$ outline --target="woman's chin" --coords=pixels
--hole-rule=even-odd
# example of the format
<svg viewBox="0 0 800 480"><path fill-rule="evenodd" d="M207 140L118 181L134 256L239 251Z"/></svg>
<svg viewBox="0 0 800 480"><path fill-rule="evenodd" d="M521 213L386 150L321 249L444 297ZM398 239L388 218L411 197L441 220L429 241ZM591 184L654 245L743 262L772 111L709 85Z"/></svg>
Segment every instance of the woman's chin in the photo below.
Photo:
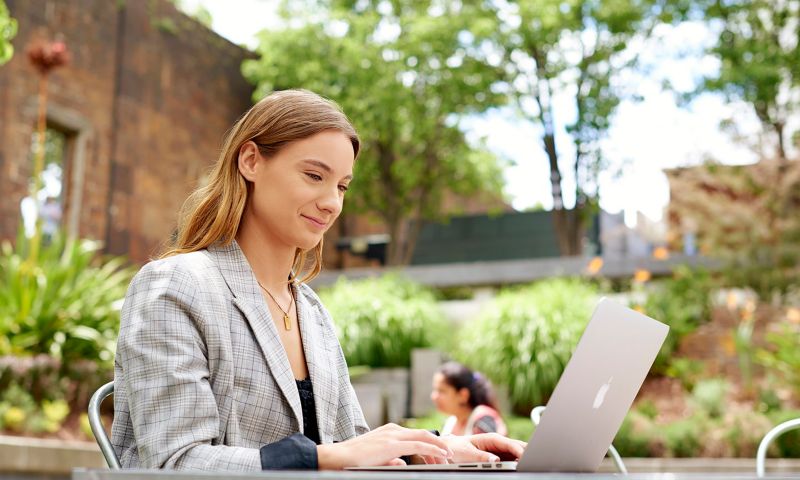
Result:
<svg viewBox="0 0 800 480"><path fill-rule="evenodd" d="M319 244L323 237L316 237L314 238L309 238L299 239L297 243L297 248L298 248L304 251L308 251L312 250Z"/></svg>

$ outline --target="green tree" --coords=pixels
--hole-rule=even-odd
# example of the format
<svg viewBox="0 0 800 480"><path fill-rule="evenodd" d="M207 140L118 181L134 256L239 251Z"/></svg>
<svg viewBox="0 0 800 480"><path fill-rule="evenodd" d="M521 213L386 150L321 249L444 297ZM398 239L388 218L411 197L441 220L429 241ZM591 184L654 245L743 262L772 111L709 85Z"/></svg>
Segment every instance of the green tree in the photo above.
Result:
<svg viewBox="0 0 800 480"><path fill-rule="evenodd" d="M283 14L290 28L260 33L259 59L244 62L243 70L247 78L257 84L256 99L274 90L299 87L310 89L339 103L355 124L363 143L347 205L347 211L375 213L387 226L391 239L387 254L387 264L404 264L410 261L423 222L443 218L443 201L446 195L500 194L502 182L498 160L479 142L469 142L459 127L459 117L501 104L505 97L491 87L502 78L503 72L480 58L480 41L493 30L493 22L482 19L470 5L452 5L431 1L398 0L391 2L334 2L323 9L315 2L285 4Z"/></svg>
<svg viewBox="0 0 800 480"><path fill-rule="evenodd" d="M730 101L743 101L752 106L765 132L776 137L774 143L777 156L781 161L787 161L787 146L798 137L799 130L790 131L789 119L800 114L800 49L798 45L798 25L800 21L800 0L708 0L705 5L705 14L709 25L722 27L716 43L709 52L721 61L718 72L705 78L695 94L706 91L721 92Z"/></svg>
<svg viewBox="0 0 800 480"><path fill-rule="evenodd" d="M536 2L510 0L506 2L487 2L487 15L501 20L495 39L497 51L502 52L504 66L509 75L510 93L523 117L541 128L541 145L548 159L553 203L553 216L561 253L567 255L580 254L583 222L597 205L597 174L607 166L599 143L605 136L614 113L622 98L633 95L629 87L619 81L618 74L637 65L637 54L628 44L644 41L658 22L671 20L673 15L686 9L682 2L674 0L544 0ZM564 124L574 146L574 156L568 158L557 146L556 131L559 124ZM574 179L574 208L566 208L564 177L567 170ZM572 109L559 110L554 101L556 95L568 93Z"/></svg>
<svg viewBox="0 0 800 480"><path fill-rule="evenodd" d="M4 0L0 0L0 66L1 66L9 61L13 55L14 49L11 42L16 35L17 31L17 21L11 17Z"/></svg>

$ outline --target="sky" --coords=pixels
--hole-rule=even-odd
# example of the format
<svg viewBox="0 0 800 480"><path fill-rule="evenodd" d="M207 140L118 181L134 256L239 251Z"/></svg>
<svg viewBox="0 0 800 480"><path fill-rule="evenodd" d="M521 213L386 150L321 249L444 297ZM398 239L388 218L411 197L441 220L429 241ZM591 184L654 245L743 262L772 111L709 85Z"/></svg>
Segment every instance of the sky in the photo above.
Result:
<svg viewBox="0 0 800 480"><path fill-rule="evenodd" d="M690 89L699 77L714 71L716 64L713 59L694 56L684 58L656 56L656 52L692 51L713 40L711 32L701 24L686 24L677 28L665 27L657 31L658 44L641 45L642 62L651 68L647 75L633 75L641 101L624 101L618 108L602 149L612 168L599 178L600 206L610 213L624 212L626 224L634 227L638 211L654 221L660 221L669 199L669 191L664 169L697 164L706 158L713 158L724 163L752 163L757 159L750 149L735 143L727 133L720 131L719 122L727 118L735 118L745 133L758 132L758 124L747 105L727 104L719 95L703 94L687 106L679 107L672 93L662 91L661 82L666 78L678 89ZM519 210L540 206L548 209L552 207L547 158L541 146L541 130L523 119L513 109L505 108L462 119L462 127L472 138L485 137L490 150L510 162L505 171L505 192L513 207ZM262 29L279 27L283 24L277 14L278 0L184 0L183 4L189 12L201 4L211 13L213 30L235 43L252 47L257 44L255 34ZM555 121L561 127L557 133L557 150L567 158L575 152L563 126L575 112L568 95L563 93L554 97ZM565 178L564 195L575 187L570 178ZM565 198L565 205L571 206L575 196Z"/></svg>

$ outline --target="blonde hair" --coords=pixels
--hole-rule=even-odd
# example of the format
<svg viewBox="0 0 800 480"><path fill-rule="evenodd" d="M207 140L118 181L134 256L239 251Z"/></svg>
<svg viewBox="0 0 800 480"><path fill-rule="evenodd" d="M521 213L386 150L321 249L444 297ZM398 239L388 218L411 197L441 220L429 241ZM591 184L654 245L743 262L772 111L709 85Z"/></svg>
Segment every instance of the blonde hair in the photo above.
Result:
<svg viewBox="0 0 800 480"><path fill-rule="evenodd" d="M235 239L252 186L240 173L238 167L238 156L241 148L247 141L253 141L258 147L261 154L269 158L273 156L289 143L309 137L324 131L340 131L349 137L354 149L354 157L358 155L360 144L356 131L340 108L335 103L307 90L282 90L268 95L248 110L233 126L226 135L220 155L211 172L208 184L197 189L189 196L181 211L175 243L161 256L165 257L200 250L215 244L227 245ZM306 275L299 281L307 281L315 277L321 270L323 241L308 251L296 250L290 281L296 281L299 273L307 270ZM307 254L313 250L313 261L310 267L306 266Z"/></svg>

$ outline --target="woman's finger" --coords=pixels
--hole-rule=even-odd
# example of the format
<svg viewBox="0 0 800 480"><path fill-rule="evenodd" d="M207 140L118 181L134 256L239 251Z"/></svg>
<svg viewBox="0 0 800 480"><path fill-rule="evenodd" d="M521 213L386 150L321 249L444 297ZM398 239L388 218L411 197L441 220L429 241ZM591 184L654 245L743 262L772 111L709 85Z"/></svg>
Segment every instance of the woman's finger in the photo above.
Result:
<svg viewBox="0 0 800 480"><path fill-rule="evenodd" d="M452 457L452 451L444 440L428 431L419 429L403 429L403 431L397 431L398 437L404 440L414 440L433 444L449 453L447 454Z"/></svg>
<svg viewBox="0 0 800 480"><path fill-rule="evenodd" d="M449 454L449 452L429 443L422 441L400 441L395 443L391 446L389 454L393 456L417 455L447 458Z"/></svg>

